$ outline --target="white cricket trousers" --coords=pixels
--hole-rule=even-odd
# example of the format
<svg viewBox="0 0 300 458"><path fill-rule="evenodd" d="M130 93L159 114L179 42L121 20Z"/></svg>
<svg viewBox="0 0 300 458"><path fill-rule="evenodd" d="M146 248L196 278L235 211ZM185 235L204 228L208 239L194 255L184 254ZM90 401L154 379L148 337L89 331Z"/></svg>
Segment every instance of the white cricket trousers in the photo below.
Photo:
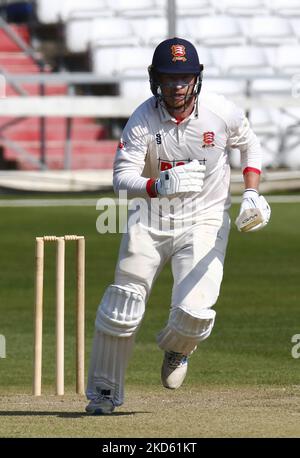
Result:
<svg viewBox="0 0 300 458"><path fill-rule="evenodd" d="M174 282L170 307L181 307L196 311L213 306L217 300L219 293L223 275L223 268L225 255L230 227L230 219L227 211L217 213L183 229L165 232L156 230L146 227L139 222L130 227L127 233L123 234L115 275L115 284L121 286L130 288L143 296L147 303L153 284L166 262L170 260ZM166 299L161 298L163 303Z"/></svg>

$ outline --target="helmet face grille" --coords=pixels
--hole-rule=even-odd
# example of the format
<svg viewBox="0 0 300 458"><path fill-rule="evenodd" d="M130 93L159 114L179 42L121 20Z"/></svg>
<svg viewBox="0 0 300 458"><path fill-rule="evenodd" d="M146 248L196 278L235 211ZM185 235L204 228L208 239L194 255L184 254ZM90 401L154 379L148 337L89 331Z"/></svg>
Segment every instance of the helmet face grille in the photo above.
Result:
<svg viewBox="0 0 300 458"><path fill-rule="evenodd" d="M161 98L161 96L159 93L160 82L159 81L159 73L164 73L162 72L157 72L151 64L148 68L150 87L152 94L156 97ZM200 70L199 74L196 75L197 77L194 89L194 95L199 95L201 88L202 84L203 66L204 65L200 65Z"/></svg>

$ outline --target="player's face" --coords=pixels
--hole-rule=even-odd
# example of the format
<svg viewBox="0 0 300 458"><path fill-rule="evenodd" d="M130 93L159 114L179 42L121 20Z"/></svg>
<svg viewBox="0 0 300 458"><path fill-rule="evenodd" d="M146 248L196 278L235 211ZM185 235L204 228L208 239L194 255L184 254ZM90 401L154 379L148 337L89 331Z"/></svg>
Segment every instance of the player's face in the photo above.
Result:
<svg viewBox="0 0 300 458"><path fill-rule="evenodd" d="M196 79L195 75L191 74L161 74L159 78L160 86L162 94L163 99L168 107L176 110L180 110L186 106L187 102L193 101L194 97L187 97L192 95Z"/></svg>

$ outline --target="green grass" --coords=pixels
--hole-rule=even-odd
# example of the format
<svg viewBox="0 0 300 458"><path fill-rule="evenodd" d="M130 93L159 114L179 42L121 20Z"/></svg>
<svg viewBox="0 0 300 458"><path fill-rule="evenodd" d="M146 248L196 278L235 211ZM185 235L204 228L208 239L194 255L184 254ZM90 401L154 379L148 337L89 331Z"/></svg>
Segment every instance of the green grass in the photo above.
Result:
<svg viewBox="0 0 300 458"><path fill-rule="evenodd" d="M232 228L225 265L224 278L220 297L216 306L217 316L215 328L210 338L201 344L190 360L190 369L187 384L244 385L266 384L271 385L299 384L300 361L291 357L291 336L300 332L299 284L300 272L300 245L299 240L300 204L272 204L272 223L263 231L251 234L241 234ZM106 286L112 282L120 239L119 235L109 234L101 235L96 232L96 220L99 212L93 207L60 207L56 208L1 208L0 232L1 242L0 271L0 333L6 337L7 359L0 359L0 393L13 390L20 393L31 393L33 350L34 262L34 239L36 235L75 233L85 235L87 240L86 355L88 360L96 310ZM170 270L167 266L154 286L143 324L138 334L133 358L128 369L127 378L129 384L146 385L150 386L158 383L162 354L155 344L155 336L167 320L172 282ZM45 296L43 383L45 387L54 387L55 347L54 312L54 289L55 257L54 246L47 246L46 251L47 258ZM75 249L68 245L67 256L66 301L66 388L74 387L75 361L74 318L75 288L74 261ZM232 206L232 216L236 215L238 207Z"/></svg>

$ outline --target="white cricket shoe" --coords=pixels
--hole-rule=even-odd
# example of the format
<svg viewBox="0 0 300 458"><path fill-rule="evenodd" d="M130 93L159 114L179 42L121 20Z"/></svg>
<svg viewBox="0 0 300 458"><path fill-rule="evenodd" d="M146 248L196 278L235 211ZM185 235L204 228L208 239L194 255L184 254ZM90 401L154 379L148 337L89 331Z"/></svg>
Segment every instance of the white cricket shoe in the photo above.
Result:
<svg viewBox="0 0 300 458"><path fill-rule="evenodd" d="M180 353L169 351L171 352L165 352L164 358L161 371L161 380L164 387L171 389L175 389L179 388L182 384L185 378L187 372L188 364L187 356Z"/></svg>
<svg viewBox="0 0 300 458"><path fill-rule="evenodd" d="M98 415L111 414L115 408L115 406L113 400L108 396L102 394L98 394L94 399L89 402L85 409L88 414L94 415Z"/></svg>

